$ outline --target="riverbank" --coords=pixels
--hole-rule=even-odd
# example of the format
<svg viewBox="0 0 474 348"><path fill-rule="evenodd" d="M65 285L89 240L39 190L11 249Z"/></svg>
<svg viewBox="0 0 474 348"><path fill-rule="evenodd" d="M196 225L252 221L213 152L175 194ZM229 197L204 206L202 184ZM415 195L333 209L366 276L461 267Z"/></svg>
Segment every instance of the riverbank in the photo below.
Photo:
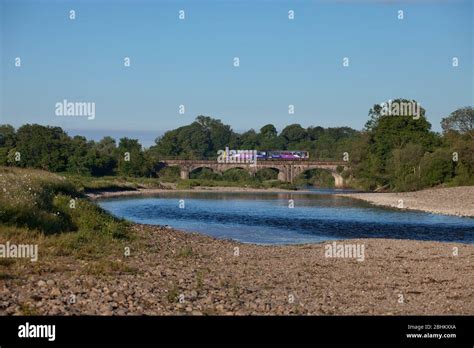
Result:
<svg viewBox="0 0 474 348"><path fill-rule="evenodd" d="M312 192L305 190L297 190L299 191L277 188L258 188L236 187L219 187L196 187L192 189L180 189L172 188L174 189L151 188L139 188L132 190L113 190L115 191L99 190L86 192L87 197L94 200L104 198L124 197L131 196L141 196L154 195L162 193L177 192L208 192L212 191L217 192L227 192L231 193L238 192L246 192L250 193L254 192L265 192L276 193L285 192L289 193L302 192Z"/></svg>
<svg viewBox="0 0 474 348"><path fill-rule="evenodd" d="M266 246L216 239L203 235L187 233L163 227L134 224L115 218L82 195L71 182L61 176L43 171L17 168L0 168L0 202L2 207L0 229L0 291L0 315L233 315L264 314L268 315L405 314L474 314L474 305L472 300L474 245L468 244L379 239L338 240L337 245L353 246L364 254L341 257L327 257L326 246L334 243L275 246ZM5 258L5 245L37 245L38 254L34 257Z"/></svg>
<svg viewBox="0 0 474 348"><path fill-rule="evenodd" d="M303 314L326 315L375 315L399 315L474 314L474 304L472 300L474 246L463 244L380 239L362 239L342 241L337 243L364 245L364 261L358 261L354 258L326 258L326 245L331 243L285 246L262 246L215 239L207 236L182 232L162 227L132 224L133 240L124 242L123 247L131 248L129 256L124 255L123 250L113 249L99 259L77 259L70 255L50 256L40 245L38 261L14 260L0 265L4 274L0 281L0 313L8 315L34 314L43 315L240 315L299 315Z"/></svg>
<svg viewBox="0 0 474 348"><path fill-rule="evenodd" d="M474 217L474 186L460 186L462 187L440 188L429 189L412 192L388 193L349 193L337 194L340 196L363 200L378 206L382 206L413 210L418 210L432 213L450 215L470 217Z"/></svg>

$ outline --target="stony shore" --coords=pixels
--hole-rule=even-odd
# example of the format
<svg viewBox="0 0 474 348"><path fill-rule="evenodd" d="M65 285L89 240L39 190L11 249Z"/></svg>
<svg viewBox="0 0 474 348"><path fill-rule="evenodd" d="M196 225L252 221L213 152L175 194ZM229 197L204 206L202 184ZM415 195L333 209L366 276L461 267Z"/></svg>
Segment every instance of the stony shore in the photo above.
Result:
<svg viewBox="0 0 474 348"><path fill-rule="evenodd" d="M130 256L115 252L100 260L78 260L67 255L59 257L41 257L36 263L17 261L7 267L8 275L0 278L0 314L7 315L33 314L44 315L224 315L264 314L268 315L303 314L326 315L464 314L474 314L473 290L474 286L474 246L464 244L378 239L367 239L340 241L344 243L365 245L365 260L360 262L353 258L325 258L325 244L286 246L260 246L220 240L201 235L182 232L161 227L133 224L135 238L129 244Z"/></svg>
<svg viewBox="0 0 474 348"><path fill-rule="evenodd" d="M404 209L417 210L433 213L440 214L461 216L474 217L474 186L465 186L461 187L443 188L428 189L420 191L396 193L350 193L338 194L341 196L363 200L379 206L384 206Z"/></svg>

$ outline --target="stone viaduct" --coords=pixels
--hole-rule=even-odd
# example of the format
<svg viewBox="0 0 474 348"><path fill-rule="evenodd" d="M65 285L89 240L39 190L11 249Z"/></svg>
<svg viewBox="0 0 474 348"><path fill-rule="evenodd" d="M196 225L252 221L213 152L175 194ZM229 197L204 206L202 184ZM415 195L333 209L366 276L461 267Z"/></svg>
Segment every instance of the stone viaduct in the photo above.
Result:
<svg viewBox="0 0 474 348"><path fill-rule="evenodd" d="M263 160L259 161L255 164L245 163L220 163L215 160L161 160L160 163L163 166L178 166L180 169L180 175L182 179L188 179L191 172L200 168L208 168L217 173L222 173L233 168L238 168L246 170L254 176L260 170L266 168L270 168L278 171L278 180L284 181L292 183L297 176L307 170L314 169L322 169L328 171L335 178L335 187L340 188L344 187L344 182L343 178L337 171L338 166L342 167L345 169L349 168L347 162L332 162L314 161L292 160Z"/></svg>

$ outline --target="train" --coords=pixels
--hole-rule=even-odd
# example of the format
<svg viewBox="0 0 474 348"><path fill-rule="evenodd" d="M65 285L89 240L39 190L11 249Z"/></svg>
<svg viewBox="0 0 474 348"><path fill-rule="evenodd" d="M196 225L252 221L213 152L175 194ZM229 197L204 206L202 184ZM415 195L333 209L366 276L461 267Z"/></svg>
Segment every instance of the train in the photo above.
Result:
<svg viewBox="0 0 474 348"><path fill-rule="evenodd" d="M288 150L267 150L269 151L263 150L265 151L258 151L256 156L258 160L309 160L309 151L295 150L296 151Z"/></svg>
<svg viewBox="0 0 474 348"><path fill-rule="evenodd" d="M230 150L227 146L225 150L220 150L217 152L218 156L218 161L227 162L225 163L236 161L244 161L267 160L309 160L309 152L302 150Z"/></svg>

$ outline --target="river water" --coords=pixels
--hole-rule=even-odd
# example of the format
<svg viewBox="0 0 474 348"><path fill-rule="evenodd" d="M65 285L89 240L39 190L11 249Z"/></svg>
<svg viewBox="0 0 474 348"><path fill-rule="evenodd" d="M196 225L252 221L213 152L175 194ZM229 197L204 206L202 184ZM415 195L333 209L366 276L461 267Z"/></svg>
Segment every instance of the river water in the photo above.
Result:
<svg viewBox="0 0 474 348"><path fill-rule="evenodd" d="M468 243L474 243L474 219L376 207L364 202L334 195L335 190L315 190L310 193L297 192L293 193L272 193L268 192L256 193L242 192L236 193L214 192L168 192L150 197L130 197L101 200L98 204L116 216L135 222L154 225L167 225L180 230L200 233L224 239L231 239L246 243L267 244L288 244L311 243L337 239L364 238L384 238L445 241ZM295 206L290 209L291 199Z"/></svg>

